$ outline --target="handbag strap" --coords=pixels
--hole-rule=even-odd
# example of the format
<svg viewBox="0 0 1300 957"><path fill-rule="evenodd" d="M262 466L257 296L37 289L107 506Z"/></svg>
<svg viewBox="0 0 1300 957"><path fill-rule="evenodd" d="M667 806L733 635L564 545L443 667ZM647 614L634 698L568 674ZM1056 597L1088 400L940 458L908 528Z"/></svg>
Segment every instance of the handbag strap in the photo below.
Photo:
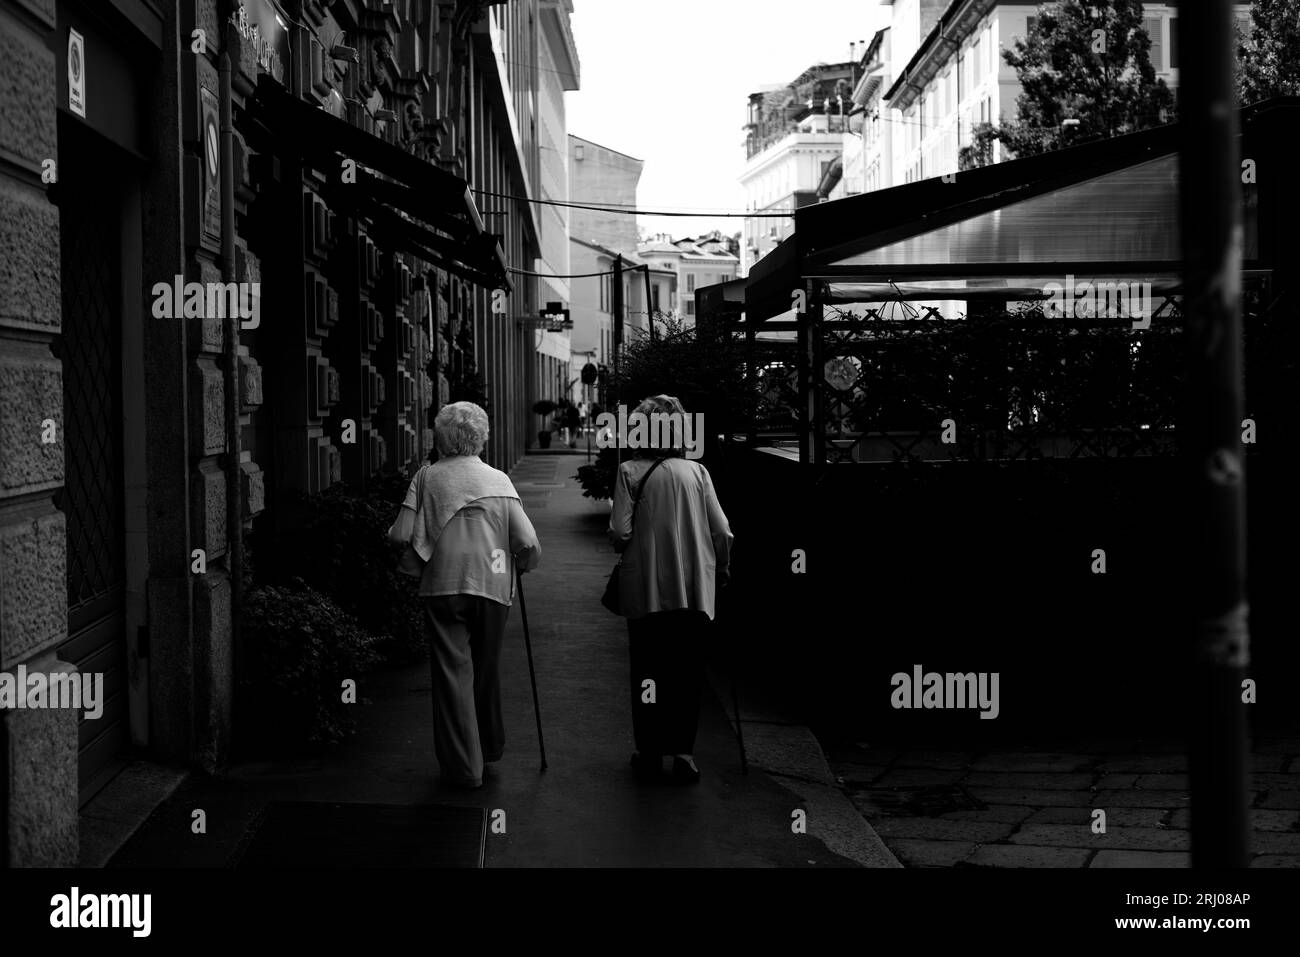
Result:
<svg viewBox="0 0 1300 957"><path fill-rule="evenodd" d="M424 500L424 485L427 471L429 464L427 463L418 470L416 478L417 494L417 498L414 511L418 520Z"/></svg>
<svg viewBox="0 0 1300 957"><path fill-rule="evenodd" d="M666 457L661 457L656 460L647 471L637 489L637 493L633 501L633 506L630 524L632 533L635 533L635 521L640 499L650 476L657 467L664 462Z"/></svg>

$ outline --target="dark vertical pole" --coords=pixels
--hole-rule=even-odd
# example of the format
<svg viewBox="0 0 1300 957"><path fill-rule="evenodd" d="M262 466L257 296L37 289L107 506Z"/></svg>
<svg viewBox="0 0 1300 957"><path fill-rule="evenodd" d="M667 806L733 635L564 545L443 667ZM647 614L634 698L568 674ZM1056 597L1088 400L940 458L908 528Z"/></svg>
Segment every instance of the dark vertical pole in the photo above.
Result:
<svg viewBox="0 0 1300 957"><path fill-rule="evenodd" d="M243 509L241 453L239 348L241 324L240 309L234 308L228 320L224 345L224 365L226 456L227 568L230 580L231 648L233 674L238 676L242 667L243 549ZM232 93L232 59L230 49L234 29L227 19L222 28L219 68L219 112L221 152L220 169L221 207L221 250L220 265L223 282L237 283L234 163L235 159ZM245 298L241 294L237 297L242 307Z"/></svg>
<svg viewBox="0 0 1300 957"><path fill-rule="evenodd" d="M1240 279L1242 240L1238 127L1233 84L1232 11L1228 0L1205 0L1183 5L1178 20L1183 58L1197 68L1183 71L1181 101L1180 207L1183 259L1183 306L1189 362L1181 440L1188 464L1190 545L1186 578L1195 650L1190 767L1191 777L1193 866L1201 868L1247 867L1250 859L1246 779L1248 748L1242 681L1249 657L1245 577L1245 481L1241 437L1242 407Z"/></svg>
<svg viewBox="0 0 1300 957"><path fill-rule="evenodd" d="M809 395L811 383L808 373L810 362L808 351L808 324L806 312L796 314L796 323L797 399L797 423L799 458L801 465L811 462L809 417L808 413L810 408Z"/></svg>
<svg viewBox="0 0 1300 957"><path fill-rule="evenodd" d="M812 462L812 413L814 402L813 389L810 323L811 315L811 308L807 302L807 285L802 291L805 298L804 309L796 313L797 346L798 416L799 449L800 463L805 465Z"/></svg>
<svg viewBox="0 0 1300 957"><path fill-rule="evenodd" d="M756 354L756 336L754 326L746 314L744 322L746 376L750 397L757 395L758 385L758 364ZM750 415L748 426L748 447L752 448L756 445L758 433L757 424L757 416Z"/></svg>
<svg viewBox="0 0 1300 957"><path fill-rule="evenodd" d="M809 372L808 412L811 461L820 464L826 462L826 429L822 419L822 392L824 385L822 350L822 333L823 307L820 281L812 280L805 283L807 306L808 332L807 349Z"/></svg>
<svg viewBox="0 0 1300 957"><path fill-rule="evenodd" d="M617 405L622 399L619 380L620 356L622 348L624 312L623 279L623 260L620 254L616 258L614 266L612 305L614 365L613 375L615 387L615 410L617 413ZM616 445L616 463L621 466L621 440Z"/></svg>
<svg viewBox="0 0 1300 957"><path fill-rule="evenodd" d="M644 288L647 316L647 323L650 339L653 341L655 337L654 316L652 308L651 281L649 264L643 264L642 268L644 280Z"/></svg>

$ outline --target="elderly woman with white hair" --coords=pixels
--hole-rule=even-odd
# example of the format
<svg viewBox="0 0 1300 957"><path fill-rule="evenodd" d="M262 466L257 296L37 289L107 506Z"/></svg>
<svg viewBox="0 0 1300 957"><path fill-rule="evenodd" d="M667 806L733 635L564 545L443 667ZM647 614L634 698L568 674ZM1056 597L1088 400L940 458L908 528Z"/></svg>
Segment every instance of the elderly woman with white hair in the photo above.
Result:
<svg viewBox="0 0 1300 957"><path fill-rule="evenodd" d="M420 469L410 484L403 507L415 513L409 544L425 562L419 587L429 628L436 754L443 779L454 786L474 789L482 785L484 764L500 760L504 746L499 674L499 656L508 613L514 595L515 565L523 572L537 566L541 547L510 478L479 458L488 438L489 424L485 410L470 402L444 405L432 424L439 460Z"/></svg>
<svg viewBox="0 0 1300 957"><path fill-rule="evenodd" d="M699 463L685 458L687 414L676 397L660 395L643 400L633 413L652 425L649 433L669 436L669 442L633 450L633 457L619 467L608 535L622 558L619 570L619 590L623 614L628 618L634 741L633 767L640 779L651 782L663 774L663 757L674 756L672 776L677 783L696 783L701 775L693 756L704 673L704 650L715 611L717 583L727 583L733 534L719 503L708 471Z"/></svg>

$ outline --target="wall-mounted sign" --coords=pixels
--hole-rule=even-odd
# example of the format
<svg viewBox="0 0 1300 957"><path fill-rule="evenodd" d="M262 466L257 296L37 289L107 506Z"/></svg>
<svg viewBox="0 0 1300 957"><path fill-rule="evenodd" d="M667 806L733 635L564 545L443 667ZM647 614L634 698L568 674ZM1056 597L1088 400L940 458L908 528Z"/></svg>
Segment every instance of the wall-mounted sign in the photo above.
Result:
<svg viewBox="0 0 1300 957"><path fill-rule="evenodd" d="M562 302L548 300L547 307L539 313L547 331L556 332L571 330L573 326L569 310L564 308Z"/></svg>
<svg viewBox="0 0 1300 957"><path fill-rule="evenodd" d="M215 180L219 171L219 134L216 116L210 112L205 112L204 121L204 153L206 170L208 177Z"/></svg>
<svg viewBox="0 0 1300 957"><path fill-rule="evenodd" d="M240 35L252 42L259 67L281 84L284 80L284 64L288 58L289 52L288 23L270 0L242 0L237 10L231 13L230 20Z"/></svg>
<svg viewBox="0 0 1300 957"><path fill-rule="evenodd" d="M201 150L202 156L202 228L208 239L219 243L221 234L220 230L221 214L219 189L220 185L220 162L219 101L215 93L205 87L200 88L202 136Z"/></svg>
<svg viewBox="0 0 1300 957"><path fill-rule="evenodd" d="M67 62L68 68L69 110L84 119L86 115L85 100L85 76L84 37L75 30L70 29L69 33Z"/></svg>

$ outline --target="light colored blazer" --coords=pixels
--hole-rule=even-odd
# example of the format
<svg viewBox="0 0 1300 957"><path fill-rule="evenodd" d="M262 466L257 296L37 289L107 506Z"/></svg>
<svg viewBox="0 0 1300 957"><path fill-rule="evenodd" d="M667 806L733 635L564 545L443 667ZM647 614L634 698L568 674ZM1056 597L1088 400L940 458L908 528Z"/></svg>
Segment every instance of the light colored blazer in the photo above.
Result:
<svg viewBox="0 0 1300 957"><path fill-rule="evenodd" d="M654 470L642 491L637 513L635 535L631 526L633 499L654 459L633 459L619 466L609 533L616 550L623 553L620 575L621 597L625 615L632 620L659 611L686 609L704 611L711 620L715 615L717 572L728 568L734 537L718 501L709 473L701 464L684 458L668 458Z"/></svg>

